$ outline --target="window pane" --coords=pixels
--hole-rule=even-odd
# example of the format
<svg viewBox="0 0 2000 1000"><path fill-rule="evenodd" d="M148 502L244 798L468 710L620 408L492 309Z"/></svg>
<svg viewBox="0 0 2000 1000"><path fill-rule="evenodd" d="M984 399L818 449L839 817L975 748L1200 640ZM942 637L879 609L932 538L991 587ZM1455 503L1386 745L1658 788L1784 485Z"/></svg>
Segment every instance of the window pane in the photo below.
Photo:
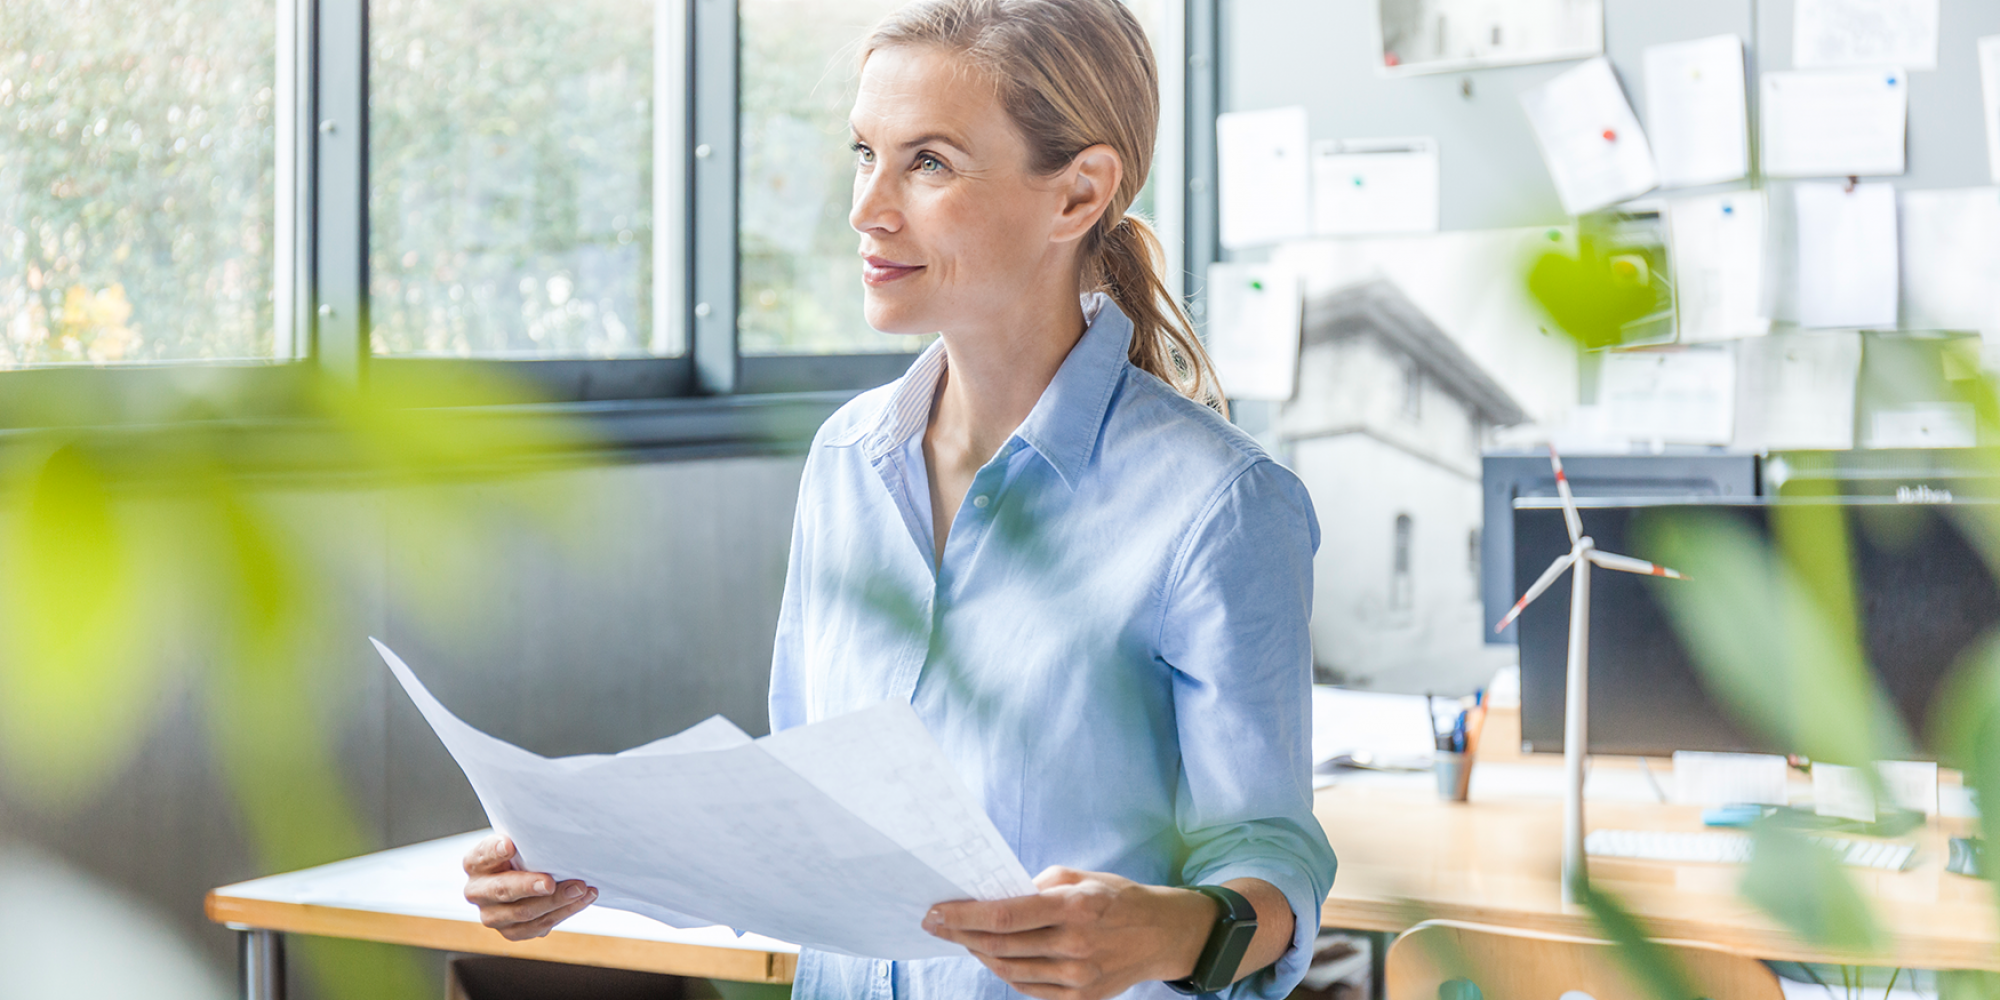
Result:
<svg viewBox="0 0 2000 1000"><path fill-rule="evenodd" d="M376 354L529 358L671 356L682 353L678 322L656 322L653 298L654 1L645 0L374 0L370 7L370 303L373 349Z"/></svg>
<svg viewBox="0 0 2000 1000"><path fill-rule="evenodd" d="M67 363L103 364L196 359L271 359L279 352L273 325L276 5L235 0L6 0L0 7L0 369Z"/></svg>
<svg viewBox="0 0 2000 1000"><path fill-rule="evenodd" d="M857 237L847 224L854 170L846 122L854 98L859 41L878 20L905 0L740 0L741 59L740 342L743 353L884 352L919 348L920 338L877 334L863 320Z"/></svg>
<svg viewBox="0 0 2000 1000"><path fill-rule="evenodd" d="M859 41L874 23L905 0L741 0L741 260L740 345L745 354L915 351L928 339L876 334L863 320L856 237L847 224L854 163L847 146L846 117L854 96ZM1154 192L1162 175L1178 191L1180 132L1163 119L1161 143L1148 184L1135 201L1133 210L1164 225L1163 238L1177 241L1179 217L1164 218ZM1180 114L1178 57L1162 46L1179 5L1162 0L1131 0L1161 59L1162 86L1172 97L1162 116ZM1177 242L1169 251L1175 269L1179 259Z"/></svg>

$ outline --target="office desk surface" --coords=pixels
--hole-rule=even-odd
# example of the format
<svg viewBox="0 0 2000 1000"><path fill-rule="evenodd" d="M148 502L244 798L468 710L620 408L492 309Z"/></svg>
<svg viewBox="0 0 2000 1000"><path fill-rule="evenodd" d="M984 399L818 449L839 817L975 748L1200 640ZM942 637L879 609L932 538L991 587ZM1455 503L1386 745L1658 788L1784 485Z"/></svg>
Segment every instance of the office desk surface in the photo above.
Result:
<svg viewBox="0 0 2000 1000"><path fill-rule="evenodd" d="M476 908L464 901L460 858L486 831L479 831L219 888L209 893L205 910L212 921L264 930L365 940L436 949L741 981L787 983L793 979L797 946L752 934L739 938L721 926L680 930L631 913L592 907L565 922L560 930L538 940L511 943L479 923Z"/></svg>
<svg viewBox="0 0 2000 1000"><path fill-rule="evenodd" d="M1586 911L1560 902L1561 802L1536 788L1481 797L1475 769L1474 802L1447 804L1423 783L1341 785L1320 790L1315 809L1339 858L1338 874L1321 921L1327 927L1395 932L1424 919L1447 918L1560 933L1600 936ZM1766 959L1882 964L1914 968L2000 970L2000 937L1992 884L1943 871L1949 836L1966 834L1970 822L1946 817L1913 834L1919 849L1909 871L1847 870L1894 941L1891 953L1881 956L1840 955L1809 947L1763 916L1737 893L1743 866L1592 858L1589 863L1594 883L1620 897L1656 937L1708 942ZM1587 799L1588 828L1702 830L1699 808L1638 801L1615 792L1609 800Z"/></svg>

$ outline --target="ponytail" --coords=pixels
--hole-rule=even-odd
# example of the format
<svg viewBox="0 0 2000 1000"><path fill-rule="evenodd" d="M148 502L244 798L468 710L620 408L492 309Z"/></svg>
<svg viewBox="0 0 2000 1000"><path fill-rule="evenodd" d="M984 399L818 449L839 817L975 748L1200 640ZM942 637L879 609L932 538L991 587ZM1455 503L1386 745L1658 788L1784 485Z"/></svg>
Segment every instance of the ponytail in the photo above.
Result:
<svg viewBox="0 0 2000 1000"><path fill-rule="evenodd" d="M1134 325L1128 357L1133 365L1158 377L1184 395L1228 416L1228 405L1205 350L1193 332L1192 323L1164 282L1164 249L1150 225L1129 213L1105 230L1085 275L1097 278L1084 287L1106 292Z"/></svg>

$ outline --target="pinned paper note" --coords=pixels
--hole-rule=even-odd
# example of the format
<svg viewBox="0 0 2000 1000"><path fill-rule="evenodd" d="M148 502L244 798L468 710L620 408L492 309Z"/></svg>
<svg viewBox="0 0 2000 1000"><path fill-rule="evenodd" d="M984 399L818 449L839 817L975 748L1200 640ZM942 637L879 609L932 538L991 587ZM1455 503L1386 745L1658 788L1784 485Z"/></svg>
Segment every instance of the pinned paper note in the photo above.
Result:
<svg viewBox="0 0 2000 1000"><path fill-rule="evenodd" d="M1977 46L1983 93L1983 113L1988 150L1990 175L1995 184L2000 184L2000 34L1979 39Z"/></svg>
<svg viewBox="0 0 2000 1000"><path fill-rule="evenodd" d="M1761 86L1762 160L1764 174L1775 177L1866 176L1899 175L1906 171L1907 83L1901 70L1856 71L1772 72L1763 74Z"/></svg>
<svg viewBox="0 0 2000 1000"><path fill-rule="evenodd" d="M1295 393L1301 335L1302 308L1301 283L1295 271L1281 265L1219 262L1208 265L1206 293L1208 303L1206 348L1225 394L1233 398L1281 401L1290 400Z"/></svg>
<svg viewBox="0 0 2000 1000"><path fill-rule="evenodd" d="M1863 184L1852 187L1837 183L1802 183L1795 185L1797 256L1797 308L1799 325L1810 328L1893 329L1898 317L1899 252L1895 189L1887 184Z"/></svg>
<svg viewBox="0 0 2000 1000"><path fill-rule="evenodd" d="M1722 35L1692 41L1647 47L1644 54L1647 127L1662 187L1681 187L1718 183L1746 177L1749 165L1743 41L1736 35Z"/></svg>
<svg viewBox="0 0 2000 1000"><path fill-rule="evenodd" d="M1439 165L1437 144L1428 137L1389 139L1323 140L1312 145L1311 170L1314 203L1313 230L1316 235L1335 236L1422 232L1435 232L1439 227Z"/></svg>
<svg viewBox="0 0 2000 1000"><path fill-rule="evenodd" d="M1796 0L1793 9L1793 65L1801 69L1857 67L1894 67L1909 70L1935 70L1939 35L1939 0Z"/></svg>
<svg viewBox="0 0 2000 1000"><path fill-rule="evenodd" d="M1939 401L1915 403L1877 409L1869 417L1865 446L1872 449L1906 449L1969 448L1978 445L1975 414L1971 404Z"/></svg>
<svg viewBox="0 0 2000 1000"><path fill-rule="evenodd" d="M1861 335L1856 331L1790 332L1737 343L1738 401L1736 448L1747 452L1791 450L1852 450L1855 440L1856 387L1862 356Z"/></svg>
<svg viewBox="0 0 2000 1000"><path fill-rule="evenodd" d="M1675 791L1673 800L1681 805L1717 806L1747 804L1786 806L1788 795L1788 772L1786 758L1774 755L1717 753L1680 751L1673 754L1672 773Z"/></svg>
<svg viewBox="0 0 2000 1000"><path fill-rule="evenodd" d="M1735 382L1734 356L1724 347L1708 346L1683 349L1612 352L1604 356L1600 372L1598 396L1610 435L1630 441L1712 445L1729 444L1734 432Z"/></svg>
<svg viewBox="0 0 2000 1000"><path fill-rule="evenodd" d="M1608 60L1598 56L1522 94L1520 99L1566 211L1577 216L1645 193L1659 185L1650 147Z"/></svg>
<svg viewBox="0 0 2000 1000"><path fill-rule="evenodd" d="M1681 343L1696 343L1762 335L1770 329L1766 276L1767 213L1764 191L1751 190L1679 199L1668 203L1667 214L1677 300L1677 325Z"/></svg>
<svg viewBox="0 0 2000 1000"><path fill-rule="evenodd" d="M1381 64L1385 73L1427 73L1582 58L1603 52L1604 0L1507 0L1502 4L1481 0L1374 0L1380 32Z"/></svg>
<svg viewBox="0 0 2000 1000"><path fill-rule="evenodd" d="M2000 189L1988 188L1949 190L1909 190L1899 193L1902 329L1976 331L1991 337L2000 334Z"/></svg>
<svg viewBox="0 0 2000 1000"><path fill-rule="evenodd" d="M1306 111L1301 106L1268 110L1224 113L1217 117L1219 238L1225 248L1242 249L1308 236L1309 208L1308 128Z"/></svg>

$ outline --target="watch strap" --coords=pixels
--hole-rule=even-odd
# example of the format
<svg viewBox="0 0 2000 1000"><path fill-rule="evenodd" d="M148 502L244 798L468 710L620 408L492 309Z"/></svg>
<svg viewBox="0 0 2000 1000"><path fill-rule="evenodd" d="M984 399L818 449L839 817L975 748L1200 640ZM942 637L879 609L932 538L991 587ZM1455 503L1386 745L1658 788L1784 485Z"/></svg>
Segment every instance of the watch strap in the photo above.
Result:
<svg viewBox="0 0 2000 1000"><path fill-rule="evenodd" d="M1214 899L1222 907L1190 976L1177 980L1167 981L1166 985L1177 992L1190 995L1214 993L1226 988L1234 981L1242 960L1257 929L1257 918L1254 906L1240 893L1222 886L1198 885L1186 887Z"/></svg>

